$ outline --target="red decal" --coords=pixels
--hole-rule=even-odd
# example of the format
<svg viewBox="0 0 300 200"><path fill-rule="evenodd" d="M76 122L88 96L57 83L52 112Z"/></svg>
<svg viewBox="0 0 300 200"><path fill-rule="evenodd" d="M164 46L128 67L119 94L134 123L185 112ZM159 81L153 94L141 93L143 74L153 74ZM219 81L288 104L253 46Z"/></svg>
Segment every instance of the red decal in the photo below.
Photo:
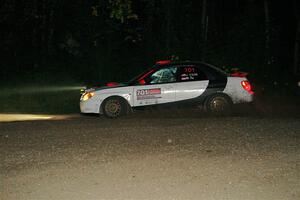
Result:
<svg viewBox="0 0 300 200"><path fill-rule="evenodd" d="M149 89L148 92L149 90L148 94L161 94L161 89L157 88L155 89Z"/></svg>
<svg viewBox="0 0 300 200"><path fill-rule="evenodd" d="M155 88L153 89L144 89L138 90L136 91L137 99L137 100L152 99L156 99L161 98L160 93L161 95L161 89L159 88Z"/></svg>
<svg viewBox="0 0 300 200"><path fill-rule="evenodd" d="M138 81L142 80L146 77L153 72L154 72L154 69L153 69L149 71L139 78Z"/></svg>
<svg viewBox="0 0 300 200"><path fill-rule="evenodd" d="M162 65L169 64L172 62L169 60L160 60L162 61L157 61L156 64Z"/></svg>

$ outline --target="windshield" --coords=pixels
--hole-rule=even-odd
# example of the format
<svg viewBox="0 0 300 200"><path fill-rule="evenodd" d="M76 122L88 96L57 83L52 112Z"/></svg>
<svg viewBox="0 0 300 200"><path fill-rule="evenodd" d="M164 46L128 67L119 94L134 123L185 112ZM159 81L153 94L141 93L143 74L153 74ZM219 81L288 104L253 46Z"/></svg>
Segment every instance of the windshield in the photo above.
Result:
<svg viewBox="0 0 300 200"><path fill-rule="evenodd" d="M130 85L137 83L138 81L138 80L142 79L151 73L155 71L154 67L150 67L152 68L149 68L133 78L126 83Z"/></svg>

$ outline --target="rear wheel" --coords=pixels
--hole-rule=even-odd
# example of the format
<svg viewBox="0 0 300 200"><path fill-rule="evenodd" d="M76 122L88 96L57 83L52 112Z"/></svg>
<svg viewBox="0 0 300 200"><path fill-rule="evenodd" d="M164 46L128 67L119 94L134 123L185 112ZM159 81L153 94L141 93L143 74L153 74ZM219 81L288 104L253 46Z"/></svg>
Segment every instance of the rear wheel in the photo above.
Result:
<svg viewBox="0 0 300 200"><path fill-rule="evenodd" d="M125 114L126 114L127 110L127 106L125 101L120 98L116 97L112 97L104 101L103 106L103 112L106 117L111 118L116 118L121 116Z"/></svg>
<svg viewBox="0 0 300 200"><path fill-rule="evenodd" d="M206 111L207 111L212 114L217 116L228 115L231 113L232 109L232 100L227 95L223 94L216 94L210 97L205 101L205 106L204 104Z"/></svg>

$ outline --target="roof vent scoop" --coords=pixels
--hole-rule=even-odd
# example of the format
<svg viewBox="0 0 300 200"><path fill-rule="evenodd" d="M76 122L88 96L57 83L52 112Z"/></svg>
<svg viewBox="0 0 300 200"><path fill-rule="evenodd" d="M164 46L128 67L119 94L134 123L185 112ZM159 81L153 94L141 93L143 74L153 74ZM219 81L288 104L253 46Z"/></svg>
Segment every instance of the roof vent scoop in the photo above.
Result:
<svg viewBox="0 0 300 200"><path fill-rule="evenodd" d="M114 87L119 85L119 83L115 82L109 82L105 85L108 87Z"/></svg>
<svg viewBox="0 0 300 200"><path fill-rule="evenodd" d="M171 62L171 60L160 60L162 61L157 61L156 64L163 65L172 63Z"/></svg>

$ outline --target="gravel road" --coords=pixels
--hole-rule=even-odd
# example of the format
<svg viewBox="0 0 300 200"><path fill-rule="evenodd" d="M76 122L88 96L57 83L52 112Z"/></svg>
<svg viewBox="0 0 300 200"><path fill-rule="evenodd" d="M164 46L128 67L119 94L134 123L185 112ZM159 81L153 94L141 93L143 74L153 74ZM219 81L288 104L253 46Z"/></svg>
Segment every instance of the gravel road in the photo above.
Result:
<svg viewBox="0 0 300 200"><path fill-rule="evenodd" d="M143 117L138 115L115 120L111 120L90 116L76 117L69 120L49 121L35 121L0 123L0 200L132 200L148 199L177 200L197 199L210 200L300 200L300 118L272 118L238 117L219 118L207 117Z"/></svg>

